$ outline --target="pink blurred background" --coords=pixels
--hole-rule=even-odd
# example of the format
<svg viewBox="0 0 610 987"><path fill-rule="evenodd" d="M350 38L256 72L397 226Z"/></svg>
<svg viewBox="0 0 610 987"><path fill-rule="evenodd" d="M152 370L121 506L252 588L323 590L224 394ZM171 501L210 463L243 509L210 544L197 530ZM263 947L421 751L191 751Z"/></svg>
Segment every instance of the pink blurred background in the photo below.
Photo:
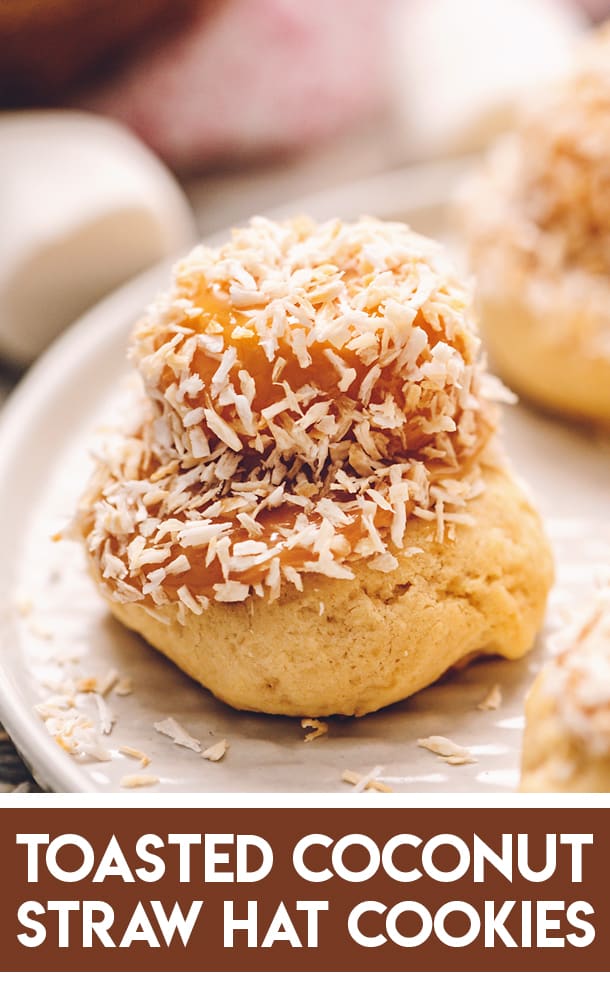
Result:
<svg viewBox="0 0 610 987"><path fill-rule="evenodd" d="M223 229L256 213L300 208L300 201L354 181L399 171L408 186L410 165L478 153L510 122L517 105L566 68L582 34L610 12L610 0L350 0L95 0L0 0L0 190L4 204L0 226L0 360L28 363L74 318L114 288L158 260L186 249L195 236Z"/></svg>
<svg viewBox="0 0 610 987"><path fill-rule="evenodd" d="M180 173L191 172L307 150L347 132L355 132L382 118L401 93L400 71L391 71L397 44L404 65L411 58L407 37L401 38L401 8L419 4L417 0L267 0L150 0L145 4L127 4L109 0L5 0L0 7L0 106L80 106L122 120ZM564 10L578 8L597 20L610 13L610 0L548 0ZM468 14L469 0L453 0L453 5Z"/></svg>

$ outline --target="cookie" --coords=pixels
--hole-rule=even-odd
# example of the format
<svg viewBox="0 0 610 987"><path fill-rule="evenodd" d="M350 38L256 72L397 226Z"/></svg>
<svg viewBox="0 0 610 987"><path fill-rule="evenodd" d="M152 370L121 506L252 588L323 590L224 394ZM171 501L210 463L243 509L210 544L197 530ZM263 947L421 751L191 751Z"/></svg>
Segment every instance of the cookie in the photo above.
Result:
<svg viewBox="0 0 610 987"><path fill-rule="evenodd" d="M477 294L482 330L493 365L511 387L530 399L559 414L607 427L610 423L610 210L605 192L610 138L610 26L605 26L583 50L571 73L542 94L537 94L522 112L518 127L493 148L479 173L467 182L460 197L460 221L465 234L471 267L477 278Z"/></svg>
<svg viewBox="0 0 610 987"><path fill-rule="evenodd" d="M435 680L452 665L482 652L518 657L528 650L542 618L553 565L541 522L503 463L495 434L501 390L485 372L468 292L438 247L401 224L365 219L349 224L298 219L282 224L256 219L220 247L199 247L177 266L169 292L154 303L135 330L130 351L143 386L140 423L113 438L81 502L77 522L95 578L115 614L223 700L239 708L291 715L362 714L399 700Z"/></svg>
<svg viewBox="0 0 610 987"><path fill-rule="evenodd" d="M523 744L521 790L525 792L610 792L610 591L601 592L592 607L568 629L568 638L559 649L556 657L540 673L529 694L526 707L526 725Z"/></svg>

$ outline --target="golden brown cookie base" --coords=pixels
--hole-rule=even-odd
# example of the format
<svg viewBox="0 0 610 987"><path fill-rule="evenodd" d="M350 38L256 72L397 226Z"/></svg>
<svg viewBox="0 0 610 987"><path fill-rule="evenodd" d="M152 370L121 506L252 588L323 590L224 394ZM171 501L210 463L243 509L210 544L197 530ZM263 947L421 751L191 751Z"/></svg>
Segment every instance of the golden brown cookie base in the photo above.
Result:
<svg viewBox="0 0 610 987"><path fill-rule="evenodd" d="M486 470L487 490L470 505L474 526L458 526L455 541L434 542L435 523L410 519L404 549L423 548L419 554L400 554L398 568L387 574L369 569L366 563L355 564L356 579L348 581L306 574L302 593L289 586L272 605L259 597L240 603L212 603L200 617L189 613L185 626L179 625L173 604L158 609L171 623L163 624L141 605L110 603L114 614L221 699L235 708L296 716L362 715L404 698L431 683L466 656L495 653L517 659L529 650L541 623L552 578L551 552L539 519L521 489L506 472Z"/></svg>
<svg viewBox="0 0 610 987"><path fill-rule="evenodd" d="M583 318L581 313L558 310L554 313L547 311L543 316L536 313L520 298L497 298L484 297L479 300L482 331L493 368L511 387L534 402L566 417L595 423L605 428L610 427L610 355L592 355L585 325L578 325Z"/></svg>

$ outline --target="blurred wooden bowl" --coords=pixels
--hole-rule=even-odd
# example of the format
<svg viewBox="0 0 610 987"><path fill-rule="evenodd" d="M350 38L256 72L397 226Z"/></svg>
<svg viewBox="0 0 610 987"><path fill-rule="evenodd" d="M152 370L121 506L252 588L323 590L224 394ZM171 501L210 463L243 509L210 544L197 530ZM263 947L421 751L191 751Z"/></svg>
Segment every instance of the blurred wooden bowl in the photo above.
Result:
<svg viewBox="0 0 610 987"><path fill-rule="evenodd" d="M6 107L57 102L72 89L93 80L112 68L116 61L144 43L150 43L185 22L191 12L206 0L147 0L140 2L119 0L0 0L0 104Z"/></svg>

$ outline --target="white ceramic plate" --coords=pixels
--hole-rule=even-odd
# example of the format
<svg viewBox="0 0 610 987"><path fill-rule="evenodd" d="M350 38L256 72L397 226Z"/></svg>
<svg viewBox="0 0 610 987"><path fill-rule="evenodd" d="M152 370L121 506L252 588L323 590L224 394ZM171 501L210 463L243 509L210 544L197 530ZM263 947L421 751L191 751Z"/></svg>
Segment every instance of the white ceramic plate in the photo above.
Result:
<svg viewBox="0 0 610 987"><path fill-rule="evenodd" d="M527 480L544 516L556 551L558 574L545 630L533 654L517 663L485 659L397 706L359 720L331 719L327 736L305 745L299 721L240 713L225 707L109 617L86 576L81 547L49 537L67 522L90 469L90 451L100 440L100 426L120 413L119 383L128 370L124 355L128 331L148 300L167 282L168 264L126 286L90 312L51 349L24 380L4 410L0 424L0 592L5 608L0 633L0 717L42 787L60 791L117 792L122 776L139 771L137 763L118 752L123 744L144 751L152 760L146 771L161 779L152 792L348 792L340 777L346 768L363 774L379 766L379 776L396 791L511 791L517 784L524 693L546 655L546 640L563 610L589 595L596 572L610 557L610 524L607 515L610 474L608 447L579 431L552 421L524 407L506 412L505 439L517 469ZM399 172L286 207L285 215L304 208L321 218L338 213L348 218L362 212L407 220L420 231L443 238L446 226L446 201L460 164ZM103 739L113 756L106 762L76 759L58 747L33 709L66 677L103 676L112 668L134 680L133 694L121 697L111 693L107 701L117 719L111 734ZM153 722L172 716L206 747L225 737L231 746L223 760L213 764L155 732ZM416 745L417 737L442 734L471 749L477 763L453 767ZM478 711L477 705L497 682L504 698L496 711ZM93 697L88 698L91 715L97 717Z"/></svg>

